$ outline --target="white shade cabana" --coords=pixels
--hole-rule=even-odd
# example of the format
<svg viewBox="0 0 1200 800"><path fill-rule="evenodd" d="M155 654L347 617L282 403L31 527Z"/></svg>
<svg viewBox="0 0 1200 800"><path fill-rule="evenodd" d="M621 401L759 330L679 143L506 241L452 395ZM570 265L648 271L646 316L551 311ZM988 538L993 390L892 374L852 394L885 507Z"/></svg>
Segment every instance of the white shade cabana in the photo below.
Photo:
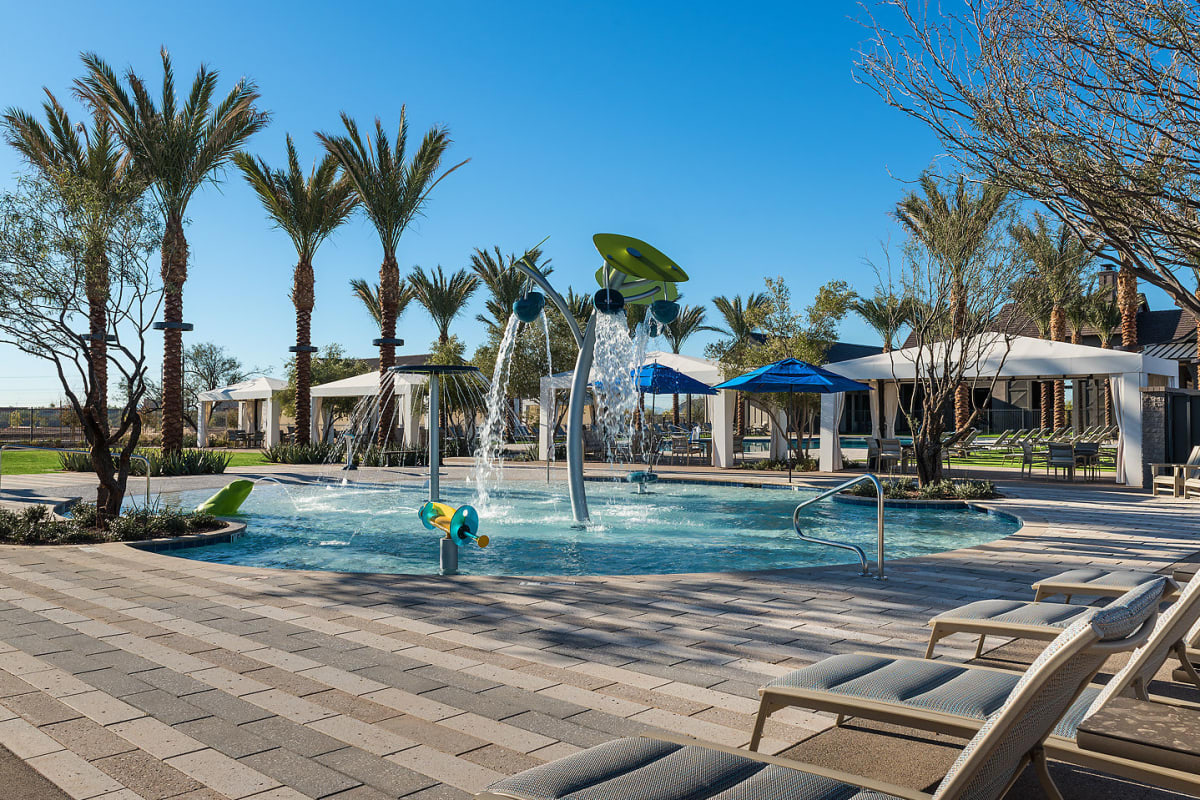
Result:
<svg viewBox="0 0 1200 800"><path fill-rule="evenodd" d="M199 393L197 413L197 444L202 447L207 443L207 421L213 403L237 401L239 416L239 428L246 430L261 430L264 434L264 445L269 446L279 443L279 429L280 407L275 395L288 386L284 380L268 377L257 377L235 384ZM263 413L259 413L261 403Z"/></svg>
<svg viewBox="0 0 1200 800"><path fill-rule="evenodd" d="M990 378L1044 380L1103 377L1111 378L1115 418L1120 430L1117 455L1117 481L1132 486L1142 486L1142 386L1175 386L1179 368L1175 362L1141 354L997 333L989 343L971 347L964 379L990 382ZM929 374L929 363L957 362L958 355L946 353L947 342L922 347L914 347L831 364L825 368L848 378L870 383L873 434L879 436L879 395L883 395L885 436L893 435L898 403L897 383L914 383L921 374ZM822 397L820 470L830 472L840 468L840 448L837 432L841 419L836 394Z"/></svg>
<svg viewBox="0 0 1200 800"><path fill-rule="evenodd" d="M656 363L668 367L710 386L722 381L719 363L707 359L664 351L647 351L640 366ZM555 390L571 388L573 372L567 371L541 378L540 410L539 458L546 459L549 454L555 419ZM709 419L713 425L714 451L720 448L722 457L731 458L732 442L732 392L722 390L716 396L706 397ZM721 448L717 438L723 435L729 440L725 447Z"/></svg>
<svg viewBox="0 0 1200 800"><path fill-rule="evenodd" d="M324 400L328 398L352 398L373 397L379 394L381 379L380 371L374 370L362 374L312 387L311 392L310 436L315 442L319 437L318 422L321 418ZM419 425L416 415L416 405L413 401L412 387L425 384L427 379L424 375L396 373L392 376L394 393L399 401L397 411L404 424L406 443L412 444Z"/></svg>

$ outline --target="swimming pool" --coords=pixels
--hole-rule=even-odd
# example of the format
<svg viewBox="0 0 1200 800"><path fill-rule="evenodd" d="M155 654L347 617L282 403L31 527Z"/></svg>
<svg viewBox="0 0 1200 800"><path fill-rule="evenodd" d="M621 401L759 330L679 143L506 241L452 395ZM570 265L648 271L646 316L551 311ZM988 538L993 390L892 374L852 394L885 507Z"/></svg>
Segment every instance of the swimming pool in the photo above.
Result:
<svg viewBox="0 0 1200 800"><path fill-rule="evenodd" d="M487 507L479 508L482 530L492 541L485 550L466 543L460 547L459 568L462 574L552 576L685 573L768 569L846 563L846 552L802 541L791 528L791 513L796 504L813 492L661 482L650 493L639 496L629 483L587 482L593 526L580 530L572 527L571 505L564 485L534 481L506 481ZM438 533L424 528L416 515L428 489L414 483L379 487L258 484L243 507L247 533L231 542L168 551L172 555L204 561L274 568L405 574L436 574L438 561ZM1007 516L962 509L888 509L887 514L887 559L917 556L991 541L1015 531L1020 524ZM875 508L824 501L808 508L809 533L859 544L875 558ZM452 504L474 502L473 486L443 483L442 501ZM187 507L193 507L213 493L210 489L163 497Z"/></svg>

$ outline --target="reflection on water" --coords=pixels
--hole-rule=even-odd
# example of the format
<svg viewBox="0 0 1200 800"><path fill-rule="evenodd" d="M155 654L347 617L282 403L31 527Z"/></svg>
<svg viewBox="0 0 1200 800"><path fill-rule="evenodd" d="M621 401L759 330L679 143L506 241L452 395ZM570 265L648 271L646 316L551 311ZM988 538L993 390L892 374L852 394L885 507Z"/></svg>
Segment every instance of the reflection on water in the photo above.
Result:
<svg viewBox="0 0 1200 800"><path fill-rule="evenodd" d="M575 530L565 487L539 482L504 482L481 513L481 530L491 538L490 547L460 546L460 572L467 574L555 575L642 574L766 569L846 562L846 553L799 540L791 528L791 510L809 493L734 487L658 483L653 494L638 495L628 483L588 482L593 526ZM187 558L252 566L382 573L437 573L439 533L425 529L415 515L426 490L416 483L385 488L258 485L243 507L248 534L233 542L170 552ZM1015 530L1018 524L1004 517L965 510L888 509L887 514L888 559L922 555L994 540ZM808 508L808 533L861 545L872 559L875 547L875 507L826 502ZM455 505L473 501L474 485L443 484L443 501ZM185 492L177 497L183 507L195 506L212 491Z"/></svg>

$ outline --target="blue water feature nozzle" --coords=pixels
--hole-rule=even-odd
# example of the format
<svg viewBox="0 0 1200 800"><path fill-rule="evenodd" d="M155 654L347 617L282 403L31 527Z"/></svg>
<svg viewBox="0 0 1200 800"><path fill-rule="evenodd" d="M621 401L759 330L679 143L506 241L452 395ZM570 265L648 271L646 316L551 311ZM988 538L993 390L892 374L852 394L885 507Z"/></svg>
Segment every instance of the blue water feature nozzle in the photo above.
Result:
<svg viewBox="0 0 1200 800"><path fill-rule="evenodd" d="M543 311L545 304L545 296L541 292L531 291L513 303L512 311L522 323L532 323Z"/></svg>

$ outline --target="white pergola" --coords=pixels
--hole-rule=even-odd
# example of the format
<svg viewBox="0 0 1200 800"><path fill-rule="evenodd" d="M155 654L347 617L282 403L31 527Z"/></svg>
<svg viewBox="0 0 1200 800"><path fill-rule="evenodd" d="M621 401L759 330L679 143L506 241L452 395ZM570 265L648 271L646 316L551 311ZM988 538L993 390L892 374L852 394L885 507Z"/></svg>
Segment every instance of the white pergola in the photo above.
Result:
<svg viewBox="0 0 1200 800"><path fill-rule="evenodd" d="M323 401L327 398L352 398L373 397L379 395L381 376L377 370L312 387L311 392L310 438L316 442L319 434L318 425L323 409ZM426 376L397 373L393 375L395 395L398 401L397 413L404 422L405 444L411 446L415 445L419 421L412 387L424 385L427 380Z"/></svg>
<svg viewBox="0 0 1200 800"><path fill-rule="evenodd" d="M1111 382L1115 417L1120 430L1117 454L1117 482L1140 488L1143 481L1141 387L1177 385L1178 363L1136 353L1024 337L996 334L992 341L971 350L967 357L972 366L963 374L966 380L1014 379L1047 380L1082 378L1109 378ZM914 383L919 374L928 374L928 364L958 361L953 351L947 357L945 341L922 348L914 347L826 365L827 370L871 385L872 435L879 436L880 396L884 412L883 437L892 438L899 404L899 383ZM837 432L844 404L842 394L822 396L820 452L820 471L834 471L840 466L841 454Z"/></svg>
<svg viewBox="0 0 1200 800"><path fill-rule="evenodd" d="M706 397L708 417L712 424L713 434L713 464L719 466L732 466L733 454L732 426L735 391L719 390L717 395ZM644 354L642 365L657 363L675 370L710 386L722 381L719 363L707 359L662 351L649 351ZM539 458L546 459L549 455L555 420L556 389L571 389L573 372L569 371L541 378L540 410Z"/></svg>
<svg viewBox="0 0 1200 800"><path fill-rule="evenodd" d="M207 421L210 409L215 402L238 401L239 428L246 430L255 430L264 432L264 445L269 446L279 443L280 407L275 395L288 386L284 380L268 377L259 377L198 394L197 423L197 446L204 447L207 441ZM260 403L263 407L263 413L259 413Z"/></svg>

